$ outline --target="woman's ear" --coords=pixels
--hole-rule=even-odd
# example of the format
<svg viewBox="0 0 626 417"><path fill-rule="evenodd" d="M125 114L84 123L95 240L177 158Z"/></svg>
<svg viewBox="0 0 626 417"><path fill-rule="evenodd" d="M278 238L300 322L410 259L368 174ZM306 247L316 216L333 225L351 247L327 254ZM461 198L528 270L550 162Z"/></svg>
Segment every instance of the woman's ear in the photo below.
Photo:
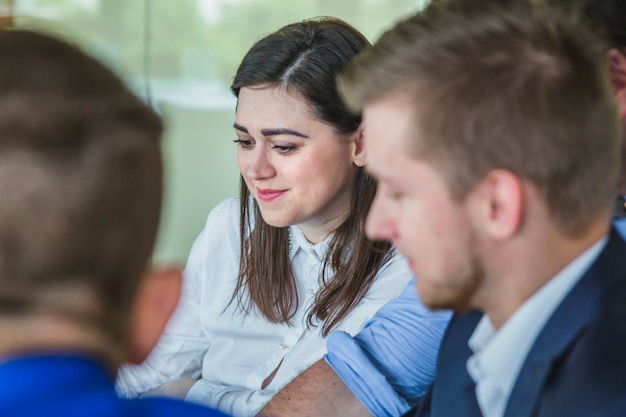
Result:
<svg viewBox="0 0 626 417"><path fill-rule="evenodd" d="M139 287L132 312L130 330L130 349L128 360L133 363L141 363L148 355L156 344L170 317L173 313L179 301L182 283L182 273L180 268L171 268L147 271Z"/></svg>
<svg viewBox="0 0 626 417"><path fill-rule="evenodd" d="M356 166L361 167L366 166L366 155L364 143L363 132L364 130L363 123L361 123L354 134L353 153L353 161Z"/></svg>

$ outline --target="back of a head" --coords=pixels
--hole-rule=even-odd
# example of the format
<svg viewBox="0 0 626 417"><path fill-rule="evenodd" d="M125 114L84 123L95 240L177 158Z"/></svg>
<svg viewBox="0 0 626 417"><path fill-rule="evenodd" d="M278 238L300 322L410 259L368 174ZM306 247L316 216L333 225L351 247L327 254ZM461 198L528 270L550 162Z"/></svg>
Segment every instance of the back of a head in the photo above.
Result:
<svg viewBox="0 0 626 417"><path fill-rule="evenodd" d="M442 0L432 4L424 11L401 22L383 35L373 48L360 56L342 77L342 90L347 101L356 109L393 93L404 94L415 110L416 134L411 143L412 150L436 165L447 179L453 196L461 200L491 169L505 169L534 184L544 196L555 221L568 234L579 234L595 216L609 214L611 198L616 186L619 161L620 125L606 69L606 44L573 13L563 13L538 1Z"/></svg>
<svg viewBox="0 0 626 417"><path fill-rule="evenodd" d="M102 305L99 323L108 334L115 335L125 331L127 311L153 248L160 212L162 179L159 143L162 132L161 120L153 111L134 96L117 76L101 64L74 47L53 37L26 30L1 30L0 35L0 193L3 197L0 201L0 317L8 318L43 311L72 312L62 296L77 288L92 291Z"/></svg>
<svg viewBox="0 0 626 417"><path fill-rule="evenodd" d="M342 20L330 17L322 17L289 24L257 41L245 55L235 75L231 88L236 97L242 87L283 87L305 99L319 119L331 125L340 133L352 133L360 124L360 116L349 111L340 98L336 85L336 78L342 69L369 44L366 38L354 28Z"/></svg>

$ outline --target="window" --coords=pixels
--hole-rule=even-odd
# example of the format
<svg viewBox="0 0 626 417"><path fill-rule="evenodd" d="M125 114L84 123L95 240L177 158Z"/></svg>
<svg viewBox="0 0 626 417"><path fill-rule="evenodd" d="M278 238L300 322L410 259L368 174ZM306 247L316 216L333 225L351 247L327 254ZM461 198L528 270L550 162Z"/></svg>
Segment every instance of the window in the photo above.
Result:
<svg viewBox="0 0 626 417"><path fill-rule="evenodd" d="M163 145L166 167L164 211L155 256L155 262L184 262L193 241L200 231L211 208L225 198L238 195L239 174L237 170L232 128L235 100L228 89L233 74L241 58L256 39L288 23L310 17L329 15L342 18L363 32L370 40L374 40L398 19L422 8L428 0L107 0L0 0L0 14L6 17L1 22L51 31L79 44L123 76L139 95L152 103L163 116L167 127Z"/></svg>

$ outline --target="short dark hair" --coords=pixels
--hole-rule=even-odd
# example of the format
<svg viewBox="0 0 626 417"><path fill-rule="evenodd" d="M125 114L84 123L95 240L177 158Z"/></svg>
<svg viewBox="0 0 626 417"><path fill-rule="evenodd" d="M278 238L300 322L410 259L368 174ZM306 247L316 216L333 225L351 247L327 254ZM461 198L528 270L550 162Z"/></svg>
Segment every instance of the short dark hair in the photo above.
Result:
<svg viewBox="0 0 626 417"><path fill-rule="evenodd" d="M0 196L0 314L7 315L29 313L42 308L40 295L65 288L84 288L95 295L103 314L95 318L105 331L116 336L126 331L130 306L153 249L160 213L162 190L162 167L159 141L163 130L161 118L136 97L118 77L103 65L74 46L53 36L28 30L0 29ZM46 301L59 311L63 310L62 299L51 300Z"/></svg>
<svg viewBox="0 0 626 417"><path fill-rule="evenodd" d="M572 13L560 13L553 7L521 0L504 5L494 1L451 1L434 3L424 11L399 23L354 62L342 77L344 96L356 108L394 92L405 95L414 108L419 135L409 138L409 152L419 149L421 156L436 164L447 178L452 195L461 200L491 169L506 169L533 183L543 194L556 222L568 233L577 234L600 213L608 213L617 181L621 140L620 125L606 68L606 45Z"/></svg>

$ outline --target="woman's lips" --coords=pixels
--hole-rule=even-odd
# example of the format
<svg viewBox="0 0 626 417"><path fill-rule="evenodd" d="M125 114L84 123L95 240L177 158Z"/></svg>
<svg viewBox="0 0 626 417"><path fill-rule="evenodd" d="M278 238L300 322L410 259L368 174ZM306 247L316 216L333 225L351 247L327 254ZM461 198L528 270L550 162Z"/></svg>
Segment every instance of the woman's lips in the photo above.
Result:
<svg viewBox="0 0 626 417"><path fill-rule="evenodd" d="M265 202L269 202L274 200L278 198L284 194L287 190L283 190L263 189L258 189L257 187L257 198L262 201Z"/></svg>

